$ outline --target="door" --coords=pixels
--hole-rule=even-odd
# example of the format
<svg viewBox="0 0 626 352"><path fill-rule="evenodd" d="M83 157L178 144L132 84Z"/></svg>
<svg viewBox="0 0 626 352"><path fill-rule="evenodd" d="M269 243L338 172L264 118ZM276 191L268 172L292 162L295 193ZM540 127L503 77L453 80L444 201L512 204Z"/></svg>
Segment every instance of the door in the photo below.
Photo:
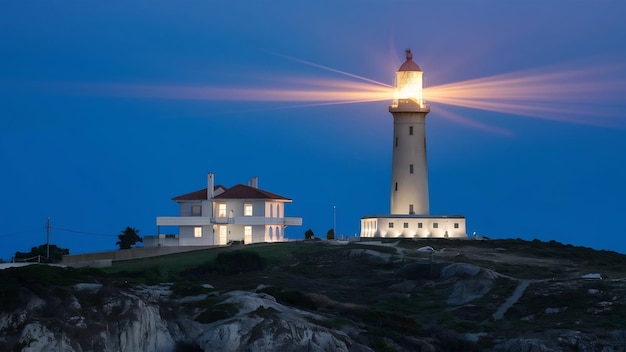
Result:
<svg viewBox="0 0 626 352"><path fill-rule="evenodd" d="M219 240L218 245L226 245L227 243L228 236L227 235L228 230L227 226L221 225L223 226L219 226Z"/></svg>

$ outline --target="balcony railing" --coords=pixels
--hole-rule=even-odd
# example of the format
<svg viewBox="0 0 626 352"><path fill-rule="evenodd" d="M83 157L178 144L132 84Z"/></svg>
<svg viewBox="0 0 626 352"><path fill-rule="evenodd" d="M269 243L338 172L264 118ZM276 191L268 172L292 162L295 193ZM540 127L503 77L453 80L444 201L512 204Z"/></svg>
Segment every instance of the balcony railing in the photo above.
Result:
<svg viewBox="0 0 626 352"><path fill-rule="evenodd" d="M297 226L302 226L302 218L289 217L281 218L275 218L256 216L224 217L195 217L157 217L157 226L194 226L231 224L238 225L274 225Z"/></svg>

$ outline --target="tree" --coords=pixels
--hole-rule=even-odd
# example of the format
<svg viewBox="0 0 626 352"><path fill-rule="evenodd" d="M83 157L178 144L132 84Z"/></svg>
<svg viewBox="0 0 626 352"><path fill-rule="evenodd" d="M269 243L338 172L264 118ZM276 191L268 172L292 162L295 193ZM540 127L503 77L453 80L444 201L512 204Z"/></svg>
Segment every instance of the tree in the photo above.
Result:
<svg viewBox="0 0 626 352"><path fill-rule="evenodd" d="M310 240L315 238L314 231L313 233L312 229L308 229L305 233L304 236L305 234L305 240Z"/></svg>
<svg viewBox="0 0 626 352"><path fill-rule="evenodd" d="M139 230L129 227L128 227L118 235L119 241L116 242L116 245L120 245L120 249L130 249L135 243L139 242L143 242L141 237L138 234Z"/></svg>
<svg viewBox="0 0 626 352"><path fill-rule="evenodd" d="M327 231L327 240L334 240L335 236L334 235L334 228L333 230L332 228Z"/></svg>
<svg viewBox="0 0 626 352"><path fill-rule="evenodd" d="M19 251L15 253L15 259L18 260L30 260L30 259L38 256L45 260L48 252L48 244L43 244L37 247L32 247L30 252L26 252L24 253ZM69 249L57 247L56 245L50 243L49 250L50 256L47 261L53 263L60 262L63 255L69 255Z"/></svg>

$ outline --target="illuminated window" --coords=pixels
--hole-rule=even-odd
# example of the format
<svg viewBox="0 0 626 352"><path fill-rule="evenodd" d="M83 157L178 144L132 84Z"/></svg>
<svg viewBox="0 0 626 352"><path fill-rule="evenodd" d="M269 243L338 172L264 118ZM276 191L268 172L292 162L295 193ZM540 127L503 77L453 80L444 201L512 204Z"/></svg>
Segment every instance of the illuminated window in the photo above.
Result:
<svg viewBox="0 0 626 352"><path fill-rule="evenodd" d="M418 222L418 228L422 228L423 226L424 225L420 222L419 224Z"/></svg>
<svg viewBox="0 0 626 352"><path fill-rule="evenodd" d="M191 215L194 216L200 216L201 214L202 207L199 205L195 205L191 207Z"/></svg>
<svg viewBox="0 0 626 352"><path fill-rule="evenodd" d="M438 228L438 223L433 223L433 228Z"/></svg>
<svg viewBox="0 0 626 352"><path fill-rule="evenodd" d="M252 216L253 214L253 205L251 204L244 204L244 216Z"/></svg>
<svg viewBox="0 0 626 352"><path fill-rule="evenodd" d="M219 203L218 206L218 217L226 217L226 204L224 203Z"/></svg>
<svg viewBox="0 0 626 352"><path fill-rule="evenodd" d="M408 228L409 226L409 225L406 221L403 225L404 228Z"/></svg>
<svg viewBox="0 0 626 352"><path fill-rule="evenodd" d="M409 166L409 170L410 174L413 174L414 172L414 164L410 164Z"/></svg>
<svg viewBox="0 0 626 352"><path fill-rule="evenodd" d="M459 224L458 223L454 223L454 228L457 229L459 228Z"/></svg>
<svg viewBox="0 0 626 352"><path fill-rule="evenodd" d="M413 126L409 126L409 135L413 135Z"/></svg>
<svg viewBox="0 0 626 352"><path fill-rule="evenodd" d="M394 223L392 222L390 222L388 227L391 228L393 228L394 227Z"/></svg>
<svg viewBox="0 0 626 352"><path fill-rule="evenodd" d="M202 227L201 227L197 226L199 227L194 227L194 236L195 238L199 238L202 237Z"/></svg>
<svg viewBox="0 0 626 352"><path fill-rule="evenodd" d="M244 226L244 242L245 244L249 244L252 243L252 226Z"/></svg>

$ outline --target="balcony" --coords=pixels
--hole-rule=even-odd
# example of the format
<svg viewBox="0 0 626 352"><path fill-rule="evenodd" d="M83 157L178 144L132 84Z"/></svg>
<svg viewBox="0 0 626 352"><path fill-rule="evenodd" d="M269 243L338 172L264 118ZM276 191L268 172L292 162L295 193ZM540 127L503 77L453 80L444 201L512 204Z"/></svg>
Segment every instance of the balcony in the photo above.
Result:
<svg viewBox="0 0 626 352"><path fill-rule="evenodd" d="M157 217L157 226L194 226L213 225L212 218L207 217L193 216L188 217Z"/></svg>
<svg viewBox="0 0 626 352"><path fill-rule="evenodd" d="M289 217L283 218L273 218L257 216L224 217L201 217L195 216L193 217L157 217L157 226L192 226L215 225L226 225L230 224L237 225L274 225L297 226L302 226L302 218Z"/></svg>

